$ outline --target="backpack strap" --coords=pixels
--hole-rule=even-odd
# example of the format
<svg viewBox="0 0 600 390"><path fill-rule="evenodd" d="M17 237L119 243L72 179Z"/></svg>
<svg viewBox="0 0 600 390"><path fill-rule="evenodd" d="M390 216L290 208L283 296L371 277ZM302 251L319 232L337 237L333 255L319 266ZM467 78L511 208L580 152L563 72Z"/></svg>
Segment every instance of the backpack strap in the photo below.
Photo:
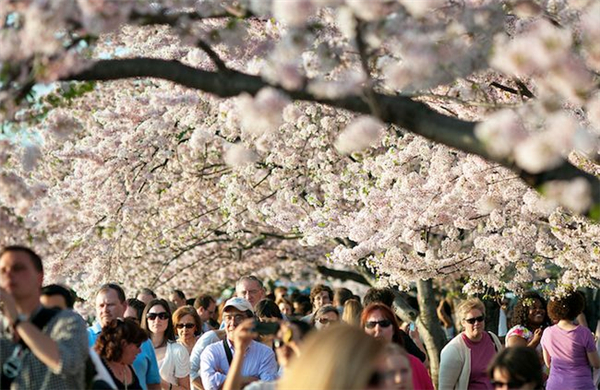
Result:
<svg viewBox="0 0 600 390"><path fill-rule="evenodd" d="M222 342L224 347L225 353L230 367L233 359L233 355L228 343L227 338L225 338Z"/></svg>

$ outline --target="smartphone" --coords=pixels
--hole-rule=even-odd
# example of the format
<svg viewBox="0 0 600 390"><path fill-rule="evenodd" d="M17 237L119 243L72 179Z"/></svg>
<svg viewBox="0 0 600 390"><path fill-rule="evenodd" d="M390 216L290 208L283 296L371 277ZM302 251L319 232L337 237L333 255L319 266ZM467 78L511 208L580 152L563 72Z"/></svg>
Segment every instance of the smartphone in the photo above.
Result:
<svg viewBox="0 0 600 390"><path fill-rule="evenodd" d="M409 325L409 331L415 331L415 329L416 327L414 322L410 322Z"/></svg>
<svg viewBox="0 0 600 390"><path fill-rule="evenodd" d="M275 322L267 322L255 321L254 326L254 331L255 331L260 335L271 335L276 334L279 329L279 323Z"/></svg>

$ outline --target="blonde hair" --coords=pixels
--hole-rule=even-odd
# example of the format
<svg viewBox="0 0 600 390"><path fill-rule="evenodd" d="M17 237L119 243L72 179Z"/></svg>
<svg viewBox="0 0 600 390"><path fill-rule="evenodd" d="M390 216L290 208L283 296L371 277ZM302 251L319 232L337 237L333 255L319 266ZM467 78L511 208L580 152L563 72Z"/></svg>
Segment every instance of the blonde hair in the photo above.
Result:
<svg viewBox="0 0 600 390"><path fill-rule="evenodd" d="M365 389L374 371L379 358L384 356L384 345L367 334L361 329L344 324L337 324L317 332L313 332L307 339L302 347L302 355L293 361L289 369L284 374L277 388L279 390L303 390L307 389L322 390L360 390Z"/></svg>
<svg viewBox="0 0 600 390"><path fill-rule="evenodd" d="M457 309L457 312L459 316L460 321L462 321L467 313L472 310L479 310L485 316L485 307L483 303L480 299L476 298L470 298L460 303Z"/></svg>
<svg viewBox="0 0 600 390"><path fill-rule="evenodd" d="M345 302L343 312L342 320L347 324L360 327L361 314L363 309L361 304L358 300L350 299Z"/></svg>

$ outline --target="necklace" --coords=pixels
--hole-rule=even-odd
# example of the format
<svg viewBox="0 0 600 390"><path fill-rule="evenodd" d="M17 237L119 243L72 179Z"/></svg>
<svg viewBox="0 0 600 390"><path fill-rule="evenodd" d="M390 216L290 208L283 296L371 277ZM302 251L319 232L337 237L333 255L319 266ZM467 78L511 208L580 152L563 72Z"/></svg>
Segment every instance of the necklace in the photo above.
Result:
<svg viewBox="0 0 600 390"><path fill-rule="evenodd" d="M113 373L116 378L119 379L124 386L124 389L127 390L128 388L129 381L127 379L127 372L128 366L124 364L115 362L108 362L108 367ZM121 378L117 375L117 370L118 366L121 366L120 372Z"/></svg>

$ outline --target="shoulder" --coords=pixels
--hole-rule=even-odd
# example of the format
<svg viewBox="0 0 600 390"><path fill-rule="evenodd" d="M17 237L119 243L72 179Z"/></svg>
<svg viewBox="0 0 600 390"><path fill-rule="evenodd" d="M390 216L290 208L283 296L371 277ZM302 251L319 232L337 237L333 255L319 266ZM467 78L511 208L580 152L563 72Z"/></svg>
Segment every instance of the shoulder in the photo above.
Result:
<svg viewBox="0 0 600 390"><path fill-rule="evenodd" d="M184 356L188 356L189 358L189 354L186 347L175 341L174 342L170 342L168 343L168 347L171 351L171 352L180 356L182 355Z"/></svg>
<svg viewBox="0 0 600 390"><path fill-rule="evenodd" d="M206 346L206 347L202 353L202 356L214 355L218 353L221 349L222 350L224 354L224 348L221 342L216 342Z"/></svg>

